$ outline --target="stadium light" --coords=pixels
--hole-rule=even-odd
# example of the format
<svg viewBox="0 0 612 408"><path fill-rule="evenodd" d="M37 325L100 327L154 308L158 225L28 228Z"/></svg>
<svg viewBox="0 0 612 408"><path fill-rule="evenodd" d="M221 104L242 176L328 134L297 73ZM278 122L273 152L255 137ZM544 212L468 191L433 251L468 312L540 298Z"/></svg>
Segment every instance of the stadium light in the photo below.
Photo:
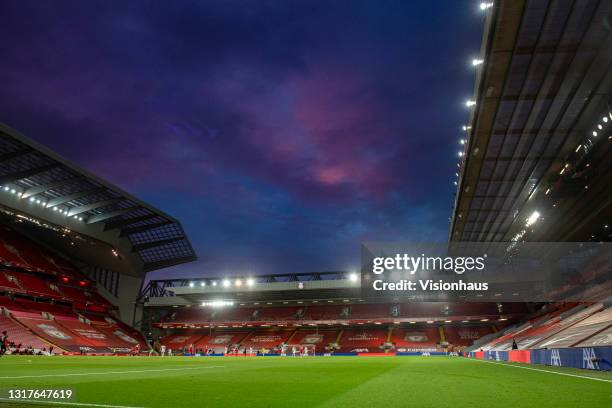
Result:
<svg viewBox="0 0 612 408"><path fill-rule="evenodd" d="M242 281L239 279L238 278L235 282L235 286L239 287L242 286Z"/></svg>
<svg viewBox="0 0 612 408"><path fill-rule="evenodd" d="M482 59L473 59L472 62L472 66L478 66L483 64L484 62L484 60Z"/></svg>
<svg viewBox="0 0 612 408"><path fill-rule="evenodd" d="M468 107L468 108L476 105L476 101L471 100L467 100L465 103L466 107Z"/></svg>
<svg viewBox="0 0 612 408"><path fill-rule="evenodd" d="M247 281L247 286L251 286L250 287L254 285L255 281L253 278L248 278Z"/></svg>
<svg viewBox="0 0 612 408"><path fill-rule="evenodd" d="M462 145L465 145L466 141L465 139L460 139L459 143Z"/></svg>
<svg viewBox="0 0 612 408"><path fill-rule="evenodd" d="M223 286L225 287L229 287L230 285L230 281L228 279L224 279L226 280L223 280Z"/></svg>
<svg viewBox="0 0 612 408"><path fill-rule="evenodd" d="M356 282L358 279L358 275L355 273L350 273L349 276L349 280L352 282Z"/></svg>
<svg viewBox="0 0 612 408"><path fill-rule="evenodd" d="M202 302L202 306L205 307L220 307L233 306L235 302L231 301L228 301L217 300L213 301L208 301Z"/></svg>
<svg viewBox="0 0 612 408"><path fill-rule="evenodd" d="M486 322L490 319L484 318L479 321L483 322Z"/></svg>
<svg viewBox="0 0 612 408"><path fill-rule="evenodd" d="M449 320L445 320L445 323L450 323L453 321Z"/></svg>
<svg viewBox="0 0 612 408"><path fill-rule="evenodd" d="M459 153L458 151L458 156L461 157L463 157L464 153L460 151Z"/></svg>
<svg viewBox="0 0 612 408"><path fill-rule="evenodd" d="M481 11L484 11L488 9L493 7L493 2L481 2L479 7Z"/></svg>
<svg viewBox="0 0 612 408"><path fill-rule="evenodd" d="M217 286L217 282L215 281L213 281L212 284L212 286Z"/></svg>
<svg viewBox="0 0 612 408"><path fill-rule="evenodd" d="M592 134L594 137L597 137L598 135L597 131L593 131Z"/></svg>
<svg viewBox="0 0 612 408"><path fill-rule="evenodd" d="M607 121L609 120L607 116L603 116L605 117L602 117L603 122L605 123L609 122Z"/></svg>
<svg viewBox="0 0 612 408"><path fill-rule="evenodd" d="M536 210L527 218L526 223L527 228L537 222L540 217L540 213Z"/></svg>
<svg viewBox="0 0 612 408"><path fill-rule="evenodd" d="M206 284L203 280L200 284L201 287L205 287L206 285Z"/></svg>
<svg viewBox="0 0 612 408"><path fill-rule="evenodd" d="M193 288L194 286L194 282L190 282L189 285L190 288Z"/></svg>

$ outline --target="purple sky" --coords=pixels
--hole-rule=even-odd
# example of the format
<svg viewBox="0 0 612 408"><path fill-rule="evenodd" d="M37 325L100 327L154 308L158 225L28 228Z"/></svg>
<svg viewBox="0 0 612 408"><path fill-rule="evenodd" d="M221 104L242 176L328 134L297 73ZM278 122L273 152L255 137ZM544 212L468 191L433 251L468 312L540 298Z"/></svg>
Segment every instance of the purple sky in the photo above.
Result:
<svg viewBox="0 0 612 408"><path fill-rule="evenodd" d="M483 21L476 1L227 1L4 1L0 1L3 24L0 30L0 120L180 220L201 259L188 265L155 272L154 277L336 270L358 267L360 243L366 240L446 240L454 190L453 183L461 126L469 115L462 102L472 94L474 75L468 63L479 51Z"/></svg>

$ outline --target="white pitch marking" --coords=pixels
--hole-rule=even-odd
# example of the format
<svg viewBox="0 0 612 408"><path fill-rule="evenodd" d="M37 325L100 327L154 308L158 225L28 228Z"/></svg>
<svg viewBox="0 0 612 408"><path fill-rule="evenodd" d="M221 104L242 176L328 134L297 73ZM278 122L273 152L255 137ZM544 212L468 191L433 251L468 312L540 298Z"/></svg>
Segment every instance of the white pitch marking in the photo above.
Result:
<svg viewBox="0 0 612 408"><path fill-rule="evenodd" d="M587 376L578 375L574 374L564 373L553 371L528 367L499 362L485 360L477 359L470 359L468 360L484 362L492 364L502 365L504 366L518 368L542 372L567 376L587 379L605 382L612 382L612 380L598 378Z"/></svg>
<svg viewBox="0 0 612 408"><path fill-rule="evenodd" d="M45 404L52 404L66 406L64 405L77 406L97 407L106 408L144 408L142 407L138 407L115 405L110 405L90 403L73 403L61 401L53 401L31 400L14 399L6 398L0 398L0 401L9 401L18 404L22 403Z"/></svg>
<svg viewBox="0 0 612 408"><path fill-rule="evenodd" d="M169 371L199 370L200 369L223 368L225 366L207 366L203 367L195 367L175 368L161 369L139 370L118 371L102 372L80 373L54 374L31 375L21 376L8 376L0 377L0 379L20 379L31 378L54 377L66 377L79 376L102 375L127 374L132 373L164 372Z"/></svg>

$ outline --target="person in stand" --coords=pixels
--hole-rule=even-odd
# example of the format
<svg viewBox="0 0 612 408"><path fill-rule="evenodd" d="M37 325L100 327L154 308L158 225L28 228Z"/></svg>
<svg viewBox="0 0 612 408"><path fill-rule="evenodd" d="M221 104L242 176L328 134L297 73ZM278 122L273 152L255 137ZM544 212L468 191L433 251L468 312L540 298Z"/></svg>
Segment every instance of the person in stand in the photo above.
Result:
<svg viewBox="0 0 612 408"><path fill-rule="evenodd" d="M189 347L189 355L193 355L194 353L194 348L193 344L190 344Z"/></svg>
<svg viewBox="0 0 612 408"><path fill-rule="evenodd" d="M2 335L0 337L0 357L4 355L5 354L7 350L7 346L8 338L7 331L2 331Z"/></svg>
<svg viewBox="0 0 612 408"><path fill-rule="evenodd" d="M134 356L138 356L140 353L140 344L138 343L133 347L132 354Z"/></svg>
<svg viewBox="0 0 612 408"><path fill-rule="evenodd" d="M518 349L518 345L515 338L513 338L512 345L512 350L516 350Z"/></svg>

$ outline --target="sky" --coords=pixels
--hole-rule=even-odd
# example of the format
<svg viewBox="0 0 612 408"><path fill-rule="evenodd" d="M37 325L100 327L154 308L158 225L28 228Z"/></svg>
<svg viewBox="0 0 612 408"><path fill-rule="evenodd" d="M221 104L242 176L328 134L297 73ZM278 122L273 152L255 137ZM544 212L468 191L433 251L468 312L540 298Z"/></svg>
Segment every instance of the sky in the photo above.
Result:
<svg viewBox="0 0 612 408"><path fill-rule="evenodd" d="M475 77L469 61L479 54L484 19L475 0L270 1L28 1L0 0L0 56L0 121L180 220L198 255L198 261L152 273L150 278L216 276L342 270L358 268L362 241L445 241L448 233L461 128L469 116L463 102L472 95Z"/></svg>

